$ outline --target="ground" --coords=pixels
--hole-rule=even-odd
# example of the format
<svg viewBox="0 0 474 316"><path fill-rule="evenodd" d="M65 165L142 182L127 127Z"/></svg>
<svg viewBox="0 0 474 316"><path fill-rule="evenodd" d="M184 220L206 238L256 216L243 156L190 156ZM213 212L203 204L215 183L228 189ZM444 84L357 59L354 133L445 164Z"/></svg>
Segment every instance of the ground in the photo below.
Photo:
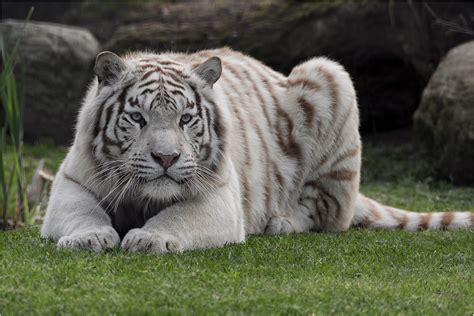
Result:
<svg viewBox="0 0 474 316"><path fill-rule="evenodd" d="M258 236L249 238L246 244L228 246L223 248L156 257L137 254L125 254L118 250L99 255L83 251L57 250L52 242L39 239L38 227L0 233L0 315L27 314L227 314L327 314L331 313L372 314L435 314L472 315L474 311L474 231L407 232L353 229L342 234L306 234L277 237ZM474 210L474 187L455 187L430 177L431 160L422 154L418 147L410 141L410 134L399 133L381 137L371 137L365 140L362 192L385 203L417 211L434 210ZM52 158L48 162L53 169L64 150L52 148L48 150L27 148L31 161L45 154Z"/></svg>

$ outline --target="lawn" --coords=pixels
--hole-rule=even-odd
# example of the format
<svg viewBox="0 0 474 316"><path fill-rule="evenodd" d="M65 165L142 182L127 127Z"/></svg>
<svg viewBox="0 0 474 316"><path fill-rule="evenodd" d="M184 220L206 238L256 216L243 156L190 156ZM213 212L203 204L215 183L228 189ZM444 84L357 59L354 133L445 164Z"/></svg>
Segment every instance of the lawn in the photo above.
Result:
<svg viewBox="0 0 474 316"><path fill-rule="evenodd" d="M0 315L27 314L217 314L343 314L433 314L472 315L474 311L474 231L446 232L427 232L379 231L355 229L339 234L308 234L279 237L258 236L249 238L246 244L228 246L224 248L157 257L123 253L118 250L98 255L82 251L57 250L52 242L40 240L37 227L0 233ZM385 203L418 211L431 210L474 210L474 187L454 187L430 177L432 163L409 139L409 133L369 138L365 141L362 192ZM50 148L39 152L49 157L52 169L58 156L64 153L63 149ZM35 152L32 147L26 151L30 154Z"/></svg>

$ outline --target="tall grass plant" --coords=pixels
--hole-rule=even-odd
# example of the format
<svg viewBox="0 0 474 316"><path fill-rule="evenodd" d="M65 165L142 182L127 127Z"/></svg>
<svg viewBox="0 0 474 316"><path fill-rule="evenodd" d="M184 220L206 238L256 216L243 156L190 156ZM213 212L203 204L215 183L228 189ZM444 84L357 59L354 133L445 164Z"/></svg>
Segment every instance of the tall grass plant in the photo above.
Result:
<svg viewBox="0 0 474 316"><path fill-rule="evenodd" d="M3 36L0 39L0 43L2 55L2 67L0 77L0 84L2 107L2 120L0 128L0 182L2 201L2 211L3 229L6 230L8 226L8 219L12 218L15 225L20 221L26 224L32 224L35 218L30 213L27 195L27 184L23 159L23 104L21 96L18 92L18 87L14 72L16 64L16 54L22 37L17 40L11 52L8 52ZM25 23L24 33L27 24L33 12L33 8L31 8L28 13ZM7 150L11 150L13 159L6 159L5 155Z"/></svg>

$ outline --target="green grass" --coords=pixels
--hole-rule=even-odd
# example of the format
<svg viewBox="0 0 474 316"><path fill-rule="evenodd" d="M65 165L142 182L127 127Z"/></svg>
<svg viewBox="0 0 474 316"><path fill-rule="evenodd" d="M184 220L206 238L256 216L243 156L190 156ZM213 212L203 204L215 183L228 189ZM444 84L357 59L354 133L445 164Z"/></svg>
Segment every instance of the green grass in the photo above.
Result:
<svg viewBox="0 0 474 316"><path fill-rule="evenodd" d="M119 250L99 255L81 251L57 250L52 242L40 240L37 228L0 233L0 314L129 314L311 314L434 314L471 315L474 311L474 235L472 231L446 232L428 232L378 231L354 229L342 234L307 234L278 237L259 236L250 238L246 244L228 246L224 248L157 257L123 253ZM368 139L364 149L364 166L362 190L366 194L399 207L409 207L414 210L437 209L474 209L474 188L453 186L429 178L431 160L414 151L414 144L396 143L378 139ZM62 151L48 150L54 161Z"/></svg>

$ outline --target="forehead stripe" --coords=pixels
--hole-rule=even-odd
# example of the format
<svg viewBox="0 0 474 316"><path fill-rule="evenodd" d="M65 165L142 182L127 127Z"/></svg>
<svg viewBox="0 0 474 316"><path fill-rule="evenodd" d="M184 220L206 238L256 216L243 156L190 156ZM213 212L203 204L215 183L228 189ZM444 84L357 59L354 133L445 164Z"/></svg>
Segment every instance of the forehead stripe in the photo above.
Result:
<svg viewBox="0 0 474 316"><path fill-rule="evenodd" d="M158 80L154 79L152 79L139 85L138 88L140 88L145 87L154 83L158 83Z"/></svg>
<svg viewBox="0 0 474 316"><path fill-rule="evenodd" d="M172 64L175 65L182 66L181 64L172 60L161 60L163 61L159 61L157 62L161 65L168 65Z"/></svg>
<svg viewBox="0 0 474 316"><path fill-rule="evenodd" d="M170 94L181 95L179 96L185 97L185 96L181 91L177 90L172 90L168 92L172 93Z"/></svg>
<svg viewBox="0 0 474 316"><path fill-rule="evenodd" d="M183 86L168 79L169 80L165 80L165 83L176 88L176 89L185 90L184 86Z"/></svg>
<svg viewBox="0 0 474 316"><path fill-rule="evenodd" d="M140 80L141 81L145 80L146 79L154 73L159 72L160 72L160 69L159 68L155 68L155 69L149 71L144 74Z"/></svg>

